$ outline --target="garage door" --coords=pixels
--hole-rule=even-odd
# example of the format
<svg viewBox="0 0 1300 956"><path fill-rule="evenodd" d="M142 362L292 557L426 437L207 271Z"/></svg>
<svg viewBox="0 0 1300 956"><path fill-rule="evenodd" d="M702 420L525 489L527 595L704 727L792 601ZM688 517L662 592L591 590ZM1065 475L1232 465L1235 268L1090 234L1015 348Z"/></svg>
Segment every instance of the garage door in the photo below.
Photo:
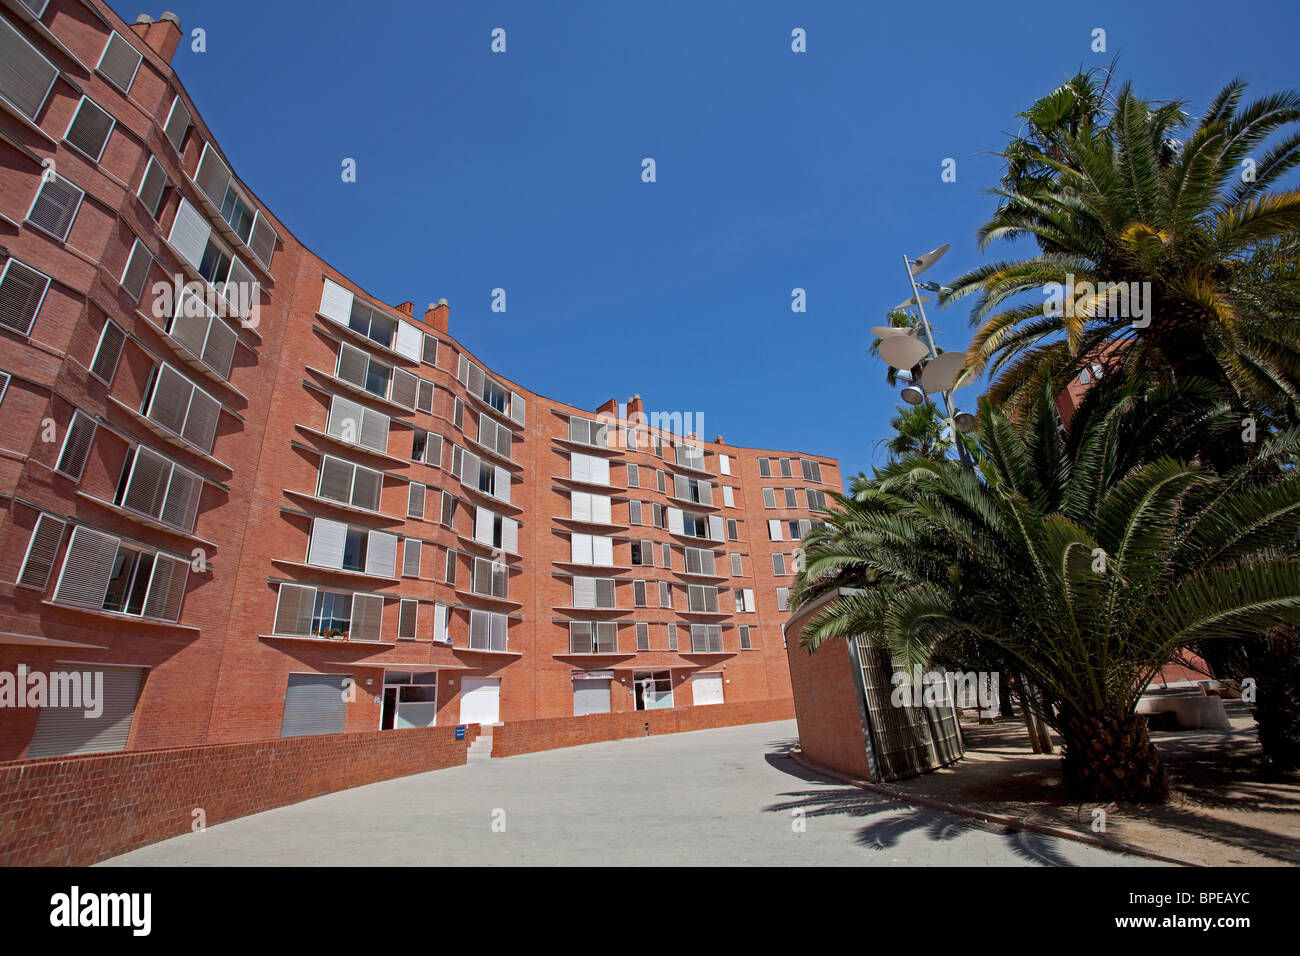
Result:
<svg viewBox="0 0 1300 956"><path fill-rule="evenodd" d="M573 681L574 715L578 716L592 714L609 713L611 708L610 703L610 681L597 679L580 679Z"/></svg>
<svg viewBox="0 0 1300 956"><path fill-rule="evenodd" d="M695 706L704 705L720 704L724 702L723 689L723 681L721 673L703 673L692 675L692 693Z"/></svg>
<svg viewBox="0 0 1300 956"><path fill-rule="evenodd" d="M499 720L499 702L500 678L463 678L462 686L459 723L496 724Z"/></svg>
<svg viewBox="0 0 1300 956"><path fill-rule="evenodd" d="M344 732L348 692L346 675L292 674L288 679L282 722L281 737L311 736Z"/></svg>
<svg viewBox="0 0 1300 956"><path fill-rule="evenodd" d="M97 683L97 674L103 674L103 698L102 711L98 717L86 717L87 710L80 706L42 706L26 756L30 758L123 750L126 746L144 674L143 668L125 667L102 667L90 668L71 666L67 670L79 673L83 681L88 675Z"/></svg>

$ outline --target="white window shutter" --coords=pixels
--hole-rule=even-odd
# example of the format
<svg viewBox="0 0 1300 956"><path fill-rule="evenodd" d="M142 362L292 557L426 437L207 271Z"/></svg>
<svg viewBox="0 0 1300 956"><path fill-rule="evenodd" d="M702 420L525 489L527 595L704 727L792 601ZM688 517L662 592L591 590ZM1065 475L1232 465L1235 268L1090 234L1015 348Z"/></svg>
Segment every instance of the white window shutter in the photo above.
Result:
<svg viewBox="0 0 1300 956"><path fill-rule="evenodd" d="M448 639L447 634L447 615L448 607L437 602L434 606L434 627L433 640L445 643Z"/></svg>
<svg viewBox="0 0 1300 956"><path fill-rule="evenodd" d="M573 581L573 607L578 608L595 608L596 590L596 579L588 577L575 577Z"/></svg>
<svg viewBox="0 0 1300 956"><path fill-rule="evenodd" d="M495 470L495 496L502 501L510 504L511 478L509 471L502 467L497 466Z"/></svg>
<svg viewBox="0 0 1300 956"><path fill-rule="evenodd" d="M260 209L256 213L248 242L250 248L258 259L266 268L270 268L275 246L279 235Z"/></svg>
<svg viewBox="0 0 1300 956"><path fill-rule="evenodd" d="M681 509L673 508L667 508L668 529L671 533L684 534L683 513Z"/></svg>
<svg viewBox="0 0 1300 956"><path fill-rule="evenodd" d="M314 518L307 561L311 565L338 569L342 567L344 550L347 533L347 524L323 518Z"/></svg>
<svg viewBox="0 0 1300 956"><path fill-rule="evenodd" d="M338 323L347 325L350 319L354 298L352 292L328 279L325 279L319 313Z"/></svg>
<svg viewBox="0 0 1300 956"><path fill-rule="evenodd" d="M524 397L512 391L511 393L510 412L511 419L516 423L522 426L526 424L526 401Z"/></svg>
<svg viewBox="0 0 1300 956"><path fill-rule="evenodd" d="M389 426L389 418L385 415L373 411L369 409L363 409L359 443L366 447L382 453L387 453Z"/></svg>
<svg viewBox="0 0 1300 956"><path fill-rule="evenodd" d="M724 505L728 507L734 507L734 494L731 486L723 486L722 488Z"/></svg>
<svg viewBox="0 0 1300 956"><path fill-rule="evenodd" d="M580 564L592 564L592 536L583 534L571 534L571 563Z"/></svg>
<svg viewBox="0 0 1300 956"><path fill-rule="evenodd" d="M411 324L403 321L399 321L397 331L395 350L400 354L415 361L420 361L423 343L423 333L417 328Z"/></svg>
<svg viewBox="0 0 1300 956"><path fill-rule="evenodd" d="M514 554L518 553L518 522L514 519L502 517L502 550L510 554Z"/></svg>
<svg viewBox="0 0 1300 956"><path fill-rule="evenodd" d="M608 524L612 524L611 497L600 495L591 495L591 520L597 522Z"/></svg>
<svg viewBox="0 0 1300 956"><path fill-rule="evenodd" d="M755 611L755 597L753 589L744 589L743 591L744 605L745 612L751 612Z"/></svg>
<svg viewBox="0 0 1300 956"><path fill-rule="evenodd" d="M205 143L197 170L193 180L217 208L221 209L231 178L231 171L210 143Z"/></svg>
<svg viewBox="0 0 1300 956"><path fill-rule="evenodd" d="M118 548L119 538L79 525L74 530L61 571L54 598L56 602L95 609L102 608Z"/></svg>
<svg viewBox="0 0 1300 956"><path fill-rule="evenodd" d="M191 114L178 94L174 99L164 126L164 131L168 140L179 153L185 136L192 124Z"/></svg>
<svg viewBox="0 0 1300 956"><path fill-rule="evenodd" d="M731 475L730 462L730 457L724 454L719 456L720 468L721 475Z"/></svg>
<svg viewBox="0 0 1300 956"><path fill-rule="evenodd" d="M592 551L593 563L598 565L609 566L613 566L613 553L612 549L613 543L613 538L603 537L593 537Z"/></svg>
<svg viewBox="0 0 1300 956"><path fill-rule="evenodd" d="M386 577L394 577L396 570L396 562L397 536L393 534L374 530L369 530L368 537L366 573Z"/></svg>
<svg viewBox="0 0 1300 956"><path fill-rule="evenodd" d="M490 510L481 506L477 506L474 528L474 537L476 541L492 547L493 541L494 515Z"/></svg>
<svg viewBox="0 0 1300 956"><path fill-rule="evenodd" d="M587 493L579 492L571 492L571 519L588 522L592 520L592 506L593 496Z"/></svg>
<svg viewBox="0 0 1300 956"><path fill-rule="evenodd" d="M570 477L574 480L588 482L591 480L590 475L590 464L593 459L585 455L574 453L570 457Z"/></svg>
<svg viewBox="0 0 1300 956"><path fill-rule="evenodd" d="M211 231L211 227L202 213L198 210L186 199L182 198L170 231L167 241L183 258L196 268L200 265Z"/></svg>
<svg viewBox="0 0 1300 956"><path fill-rule="evenodd" d="M688 479L680 475L673 474L673 479L674 489L673 496L682 500L689 500L690 498L688 483Z"/></svg>
<svg viewBox="0 0 1300 956"><path fill-rule="evenodd" d="M712 484L706 481L700 481L699 484L700 499L703 504L709 505L713 505L713 488Z"/></svg>
<svg viewBox="0 0 1300 956"><path fill-rule="evenodd" d="M776 519L768 519L769 535L770 540L777 541L783 540L783 530L781 521Z"/></svg>
<svg viewBox="0 0 1300 956"><path fill-rule="evenodd" d="M724 540L724 523L722 517L717 515L708 515L709 533L710 539L719 541Z"/></svg>

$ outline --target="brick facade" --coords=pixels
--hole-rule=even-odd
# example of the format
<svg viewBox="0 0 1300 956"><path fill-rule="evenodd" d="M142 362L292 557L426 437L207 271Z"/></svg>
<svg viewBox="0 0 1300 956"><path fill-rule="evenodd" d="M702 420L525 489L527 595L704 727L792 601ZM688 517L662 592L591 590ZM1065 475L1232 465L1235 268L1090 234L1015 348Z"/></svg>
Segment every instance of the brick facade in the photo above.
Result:
<svg viewBox="0 0 1300 956"><path fill-rule="evenodd" d="M552 400L492 371L453 338L447 304L387 306L307 250L235 174L170 65L181 27L168 19L129 26L96 0L51 0L37 20L0 13L58 74L30 117L11 102L0 113L0 263L51 279L28 328L21 328L23 297L8 289L0 371L9 377L0 408L0 672L110 666L138 668L144 675L125 747L138 752L279 737L290 674L336 674L357 682L342 730L359 735L381 727L385 673L437 671L436 724L468 723L460 691L466 680L500 679L498 722L574 717L574 672L611 672L606 723L637 707L637 679L668 673L674 711L692 708L696 673L720 674L723 701L700 710L767 713L792 694L777 591L792 582L796 534L817 517L815 494L842 488L837 461L821 456L738 447L643 427L636 450L571 441L570 419L632 421L653 415L640 396L587 409ZM136 577L121 599L166 606L165 556L191 562L177 617L88 605L85 593L59 591L75 527L120 538L117 554L139 552ZM206 340L187 341L156 289L220 273L236 289L257 282L256 313L217 315ZM131 503L142 451L202 479L193 526L146 516ZM48 160L70 185L85 192L64 239L34 226L31 216ZM313 558L313 532L347 523L373 558L397 535L394 570L344 570L351 557ZM377 510L322 495L324 458L383 473ZM0 708L0 761L27 757L40 708ZM74 118L93 114L83 95L115 120L97 161L64 139ZM76 411L97 426L78 476L58 471ZM65 522L42 586L29 553L40 516ZM574 575L615 580L613 609L573 609ZM616 646L600 654L574 650L569 623L616 622ZM587 569L571 562L574 534L611 539L610 561ZM475 537L481 508L518 529L514 552ZM126 334L119 359L102 378L93 375L108 320ZM162 424L177 379L197 385L180 427ZM475 593L476 562L481 576L493 561L507 565L505 596ZM507 616L504 650L485 634L470 634L473 613ZM322 638L334 599L324 591L347 596L346 639ZM609 463L607 487L575 475L577 454ZM499 482L495 496L464 480L469 453ZM442 438L438 461L413 460L417 429ZM609 518L574 518L582 494L610 499ZM687 547L713 552L715 570L686 570ZM671 527L670 508L699 519L704 537ZM416 601L414 635L399 634L403 599ZM424 485L424 518L410 517L411 483ZM407 548L421 542L418 574L402 574ZM369 421L389 417L387 441L366 438ZM652 541L653 566L633 565L641 540ZM365 365L360 386L345 376L342 357ZM368 594L383 599L376 623L361 610ZM446 641L434 641L437 608L447 608ZM307 610L279 613L281 587ZM677 465L678 444L695 444L702 456ZM734 590L752 591L754 610L736 611ZM707 725L718 717L663 716L653 719ZM444 491L457 503L451 524L441 521ZM691 587L704 608L716 587L716 611L690 609ZM378 395L367 376L377 369L391 381ZM146 273L135 273L140 246L153 258ZM236 338L227 358L220 353L221 328ZM417 389L414 406L398 394L398 381ZM635 606L635 581L645 581L646 607ZM659 607L660 582L670 586L672 607ZM648 649L638 647L637 623L648 624ZM780 541L769 540L768 520L780 521ZM103 606L119 581L114 563Z"/></svg>

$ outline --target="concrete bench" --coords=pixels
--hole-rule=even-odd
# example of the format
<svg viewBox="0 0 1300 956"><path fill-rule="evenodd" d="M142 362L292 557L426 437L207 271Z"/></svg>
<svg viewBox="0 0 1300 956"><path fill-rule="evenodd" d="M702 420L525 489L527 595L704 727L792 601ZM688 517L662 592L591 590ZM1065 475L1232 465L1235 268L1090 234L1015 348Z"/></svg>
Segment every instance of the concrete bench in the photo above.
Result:
<svg viewBox="0 0 1300 956"><path fill-rule="evenodd" d="M1210 729L1230 731L1231 727L1221 698L1217 695L1207 696L1199 692L1195 694L1185 693L1169 693L1146 696L1139 700L1135 713L1150 717L1155 715L1172 714L1180 729Z"/></svg>

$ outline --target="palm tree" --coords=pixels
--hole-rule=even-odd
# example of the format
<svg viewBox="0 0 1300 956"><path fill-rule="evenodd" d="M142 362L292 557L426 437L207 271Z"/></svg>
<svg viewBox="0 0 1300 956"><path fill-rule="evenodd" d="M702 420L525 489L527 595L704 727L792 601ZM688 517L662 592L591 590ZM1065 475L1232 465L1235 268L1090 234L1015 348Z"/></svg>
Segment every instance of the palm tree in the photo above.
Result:
<svg viewBox="0 0 1300 956"><path fill-rule="evenodd" d="M1216 434L1231 422L1231 406L1211 384L1193 379L1146 391L1115 376L1093 391L1067 427L1058 420L1052 388L1044 388L1014 421L989 401L982 402L976 433L983 455L975 471L913 456L884 480L859 478L827 522L805 538L805 565L794 587L794 601L804 604L830 588L852 583L862 590L833 600L808 622L800 644L811 653L825 640L860 634L888 649L896 663L910 671L963 645L978 647L985 658L1001 660L1042 691L1041 715L1065 741L1063 767L1066 784L1078 799L1164 800L1168 782L1144 721L1134 713L1138 696L1176 649L1195 642L1245 636L1282 623L1300 624L1300 564L1285 552L1300 530L1300 473L1261 473L1261 464L1295 452L1300 430L1272 443L1250 464L1226 476L1177 456L1185 444Z"/></svg>
<svg viewBox="0 0 1300 956"><path fill-rule="evenodd" d="M944 422L932 404L927 401L915 406L896 406L897 413L889 422L895 433L893 437L882 441L891 457L891 462L910 456L923 458L934 461L942 460L953 444L950 437L944 437Z"/></svg>
<svg viewBox="0 0 1300 956"><path fill-rule="evenodd" d="M1039 251L1032 258L992 262L953 281L942 303L976 295L971 321L978 326L967 362L974 375L992 370L991 397L1013 409L1032 398L1046 382L1062 386L1103 352L1152 382L1193 375L1225 384L1243 409L1300 420L1300 191L1268 191L1300 161L1300 92L1286 91L1243 106L1244 80L1228 83L1191 130L1180 103L1155 104L1138 98L1127 84L1114 97L1090 75L1079 75L1022 114L1029 130L1008 146L999 210L978 234L983 247L1003 238L1032 237ZM1102 283L1150 283L1149 325L1137 328L1108 293L1095 290ZM1045 308L1044 288L1072 282L1094 286L1070 310ZM1263 150L1271 134L1291 130L1273 149ZM1228 455L1240 453L1240 442L1224 448Z"/></svg>

